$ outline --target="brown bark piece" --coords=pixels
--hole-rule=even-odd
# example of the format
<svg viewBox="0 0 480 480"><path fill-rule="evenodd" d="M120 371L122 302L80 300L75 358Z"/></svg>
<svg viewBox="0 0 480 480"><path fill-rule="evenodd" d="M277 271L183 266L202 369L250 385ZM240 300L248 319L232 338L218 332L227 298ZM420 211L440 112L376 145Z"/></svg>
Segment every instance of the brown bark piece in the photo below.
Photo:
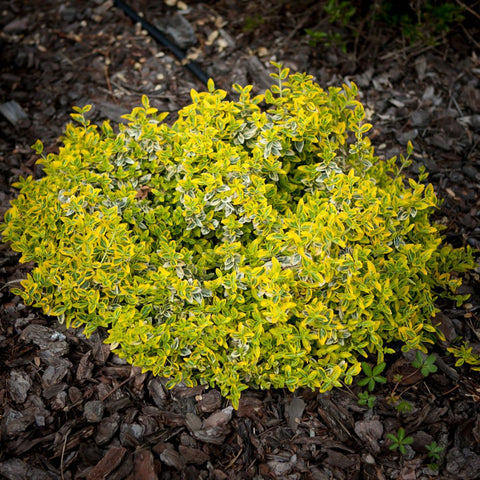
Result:
<svg viewBox="0 0 480 480"><path fill-rule="evenodd" d="M134 476L136 479L147 480L158 480L158 475L156 471L153 453L149 450L140 450L135 453L134 462Z"/></svg>
<svg viewBox="0 0 480 480"><path fill-rule="evenodd" d="M190 464L201 465L205 463L209 460L209 456L201 450L194 448L188 447L180 444L179 448L179 452L185 464Z"/></svg>
<svg viewBox="0 0 480 480"><path fill-rule="evenodd" d="M94 365L90 360L91 352L92 351L88 351L87 353L83 355L79 362L78 367L76 373L76 379L79 381L86 379L91 378Z"/></svg>
<svg viewBox="0 0 480 480"><path fill-rule="evenodd" d="M128 449L121 447L111 447L105 455L89 473L86 480L103 480L120 465Z"/></svg>
<svg viewBox="0 0 480 480"><path fill-rule="evenodd" d="M199 412L206 413L210 413L215 411L221 407L222 399L220 392L217 390L212 390L200 396L198 400L197 408Z"/></svg>

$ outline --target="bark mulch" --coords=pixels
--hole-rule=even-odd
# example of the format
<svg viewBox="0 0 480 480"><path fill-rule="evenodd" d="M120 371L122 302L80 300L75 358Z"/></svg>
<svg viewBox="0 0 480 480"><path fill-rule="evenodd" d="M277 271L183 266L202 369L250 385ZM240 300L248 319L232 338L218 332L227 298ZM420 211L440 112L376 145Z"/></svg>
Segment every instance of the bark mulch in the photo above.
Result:
<svg viewBox="0 0 480 480"><path fill-rule="evenodd" d="M390 358L385 373L388 382L375 388L376 404L371 408L358 404L358 385L324 394L310 391L245 391L237 412L213 389L177 387L167 391L164 379L145 374L117 359L101 341L101 331L86 339L81 331L65 329L9 293L8 285L24 277L29 265L18 266L18 256L2 244L0 254L0 477L10 480L31 479L141 480L168 479L404 479L480 479L480 375L464 367L453 369L454 362L445 347L461 335L480 353L480 269L466 277L462 290L473 295L462 309L442 301L439 316L447 341L433 349L439 371L425 377L411 366L411 357L400 354ZM453 244L480 247L480 58L478 17L473 1L469 19L435 44L408 45L398 36L365 28L345 49L310 44L305 29L325 27L320 2L302 1L239 2L231 0L208 2L131 0L131 5L175 40L222 87L228 90L233 83L252 84L258 93L269 85L270 60L280 61L293 70L310 72L323 87L356 81L372 125L371 138L379 156L387 158L405 151L409 139L415 144L415 159L411 172L426 164L434 187L444 201L437 219L446 225L446 239ZM156 108L173 113L189 102L190 88L204 89L197 79L108 0L34 0L2 2L0 13L0 211L3 215L15 193L9 184L21 175L39 175L30 146L40 137L49 151L55 151L73 105L93 104L92 121L119 120L147 94ZM414 440L403 453L390 449L387 435L401 429ZM440 447L436 470L426 448L434 441Z"/></svg>

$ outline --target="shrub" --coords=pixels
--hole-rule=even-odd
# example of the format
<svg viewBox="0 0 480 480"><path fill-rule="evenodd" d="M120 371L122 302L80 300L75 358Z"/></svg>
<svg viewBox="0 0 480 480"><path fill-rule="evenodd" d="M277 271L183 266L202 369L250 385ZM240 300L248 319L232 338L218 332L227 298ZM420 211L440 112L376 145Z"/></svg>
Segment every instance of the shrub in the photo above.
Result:
<svg viewBox="0 0 480 480"><path fill-rule="evenodd" d="M361 370L361 359L375 353L380 364L394 341L403 343L403 349L422 349L435 341L435 296L453 295L461 281L450 272L462 272L473 266L472 253L441 244L440 227L428 220L439 203L432 186L410 179L406 183L394 160L383 161L376 157L366 133L369 129L354 84L324 91L305 74L292 74L279 66L276 82L263 96L250 97L251 87L233 86L240 99L231 102L210 80L208 93L191 92L192 104L179 111L179 118L170 127L143 96L143 107L135 108L116 134L107 121L99 128L84 117L89 107L75 108L74 124L67 125L60 153L43 156L44 178L21 178L15 186L21 191L4 217L3 236L21 256L20 262L35 262L35 268L14 292L49 315L57 316L71 327L84 327L87 336L102 326L115 352L133 364L169 379L169 387L179 383L216 385L237 407L241 391L247 388L310 387L324 391L351 381ZM34 147L40 154L43 147L39 141Z"/></svg>

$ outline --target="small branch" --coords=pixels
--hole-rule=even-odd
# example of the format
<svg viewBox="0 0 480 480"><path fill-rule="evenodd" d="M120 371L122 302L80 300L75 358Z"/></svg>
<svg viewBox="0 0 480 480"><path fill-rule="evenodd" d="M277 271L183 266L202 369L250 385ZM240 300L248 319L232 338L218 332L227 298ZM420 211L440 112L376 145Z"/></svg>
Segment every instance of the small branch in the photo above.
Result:
<svg viewBox="0 0 480 480"><path fill-rule="evenodd" d="M61 476L62 480L65 480L64 471L64 458L66 447L68 437L70 430L68 430L65 435L62 449L61 454L61 458L60 462L61 462L60 466L61 470Z"/></svg>
<svg viewBox="0 0 480 480"><path fill-rule="evenodd" d="M108 53L106 53L104 58L105 62L104 73L106 83L108 90L113 98L115 99L115 96L111 85L110 78L109 70L110 60Z"/></svg>
<svg viewBox="0 0 480 480"><path fill-rule="evenodd" d="M1 290L6 287L11 286L9 285L14 284L22 282L25 279L16 279L9 281L3 284L0 288L0 290Z"/></svg>
<svg viewBox="0 0 480 480"><path fill-rule="evenodd" d="M456 0L456 3L463 8L473 15L480 19L480 14L475 11L467 5L465 4L460 0Z"/></svg>
<svg viewBox="0 0 480 480"><path fill-rule="evenodd" d="M461 27L464 33L469 39L476 47L476 48L480 49L480 43L476 41L468 31L462 24Z"/></svg>
<svg viewBox="0 0 480 480"><path fill-rule="evenodd" d="M141 372L130 376L112 389L112 390L101 398L100 401L104 402L104 401L130 381L136 378L140 375L141 375Z"/></svg>
<svg viewBox="0 0 480 480"><path fill-rule="evenodd" d="M387 53L380 58L380 60L384 61L396 56L400 55L411 56L417 56L424 52L428 51L437 47L439 45L427 45L419 48L418 43L413 45L404 47L398 50L392 51ZM433 38L433 42L437 42L437 41L442 39L444 37L441 35Z"/></svg>

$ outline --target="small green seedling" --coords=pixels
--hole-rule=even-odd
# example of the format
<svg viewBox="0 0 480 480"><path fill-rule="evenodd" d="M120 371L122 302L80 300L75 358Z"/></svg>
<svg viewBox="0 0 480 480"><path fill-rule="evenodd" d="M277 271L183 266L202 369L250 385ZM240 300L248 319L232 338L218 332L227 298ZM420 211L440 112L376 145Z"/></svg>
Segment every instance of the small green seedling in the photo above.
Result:
<svg viewBox="0 0 480 480"><path fill-rule="evenodd" d="M440 456L444 449L440 446L434 441L433 440L430 444L425 446L426 449L428 453L427 454L428 458L433 461L427 465L429 468L434 471L438 469L438 463L441 459Z"/></svg>
<svg viewBox="0 0 480 480"><path fill-rule="evenodd" d="M362 369L366 377L360 380L358 383L359 386L367 386L369 392L373 391L377 382L382 384L386 383L386 378L380 375L386 367L386 363L384 362L381 363L372 368L371 366L364 362L362 362Z"/></svg>
<svg viewBox="0 0 480 480"><path fill-rule="evenodd" d="M391 450L399 450L402 455L406 454L406 446L411 444L413 441L413 437L409 436L405 436L405 432L404 428L400 427L396 435L391 433L386 436L392 443L389 448Z"/></svg>
<svg viewBox="0 0 480 480"><path fill-rule="evenodd" d="M443 448L436 443L436 441L432 441L430 444L425 446L426 449L428 453L427 454L429 458L433 460L438 461L440 460L440 456L443 451Z"/></svg>
<svg viewBox="0 0 480 480"><path fill-rule="evenodd" d="M395 409L396 409L398 413L407 413L412 411L413 407L411 403L406 400L401 400L395 405Z"/></svg>
<svg viewBox="0 0 480 480"><path fill-rule="evenodd" d="M436 358L433 354L427 356L423 356L421 352L417 351L415 359L412 363L412 367L419 369L423 376L426 377L431 373L435 373L438 369L435 364Z"/></svg>
<svg viewBox="0 0 480 480"><path fill-rule="evenodd" d="M410 412L413 408L412 404L406 400L402 399L400 395L395 393L398 383L392 391L386 398L387 403L393 406L398 413L406 413Z"/></svg>
<svg viewBox="0 0 480 480"><path fill-rule="evenodd" d="M368 408L373 408L376 402L376 396L372 395L368 392L360 392L358 395L358 404L362 406L368 406Z"/></svg>

